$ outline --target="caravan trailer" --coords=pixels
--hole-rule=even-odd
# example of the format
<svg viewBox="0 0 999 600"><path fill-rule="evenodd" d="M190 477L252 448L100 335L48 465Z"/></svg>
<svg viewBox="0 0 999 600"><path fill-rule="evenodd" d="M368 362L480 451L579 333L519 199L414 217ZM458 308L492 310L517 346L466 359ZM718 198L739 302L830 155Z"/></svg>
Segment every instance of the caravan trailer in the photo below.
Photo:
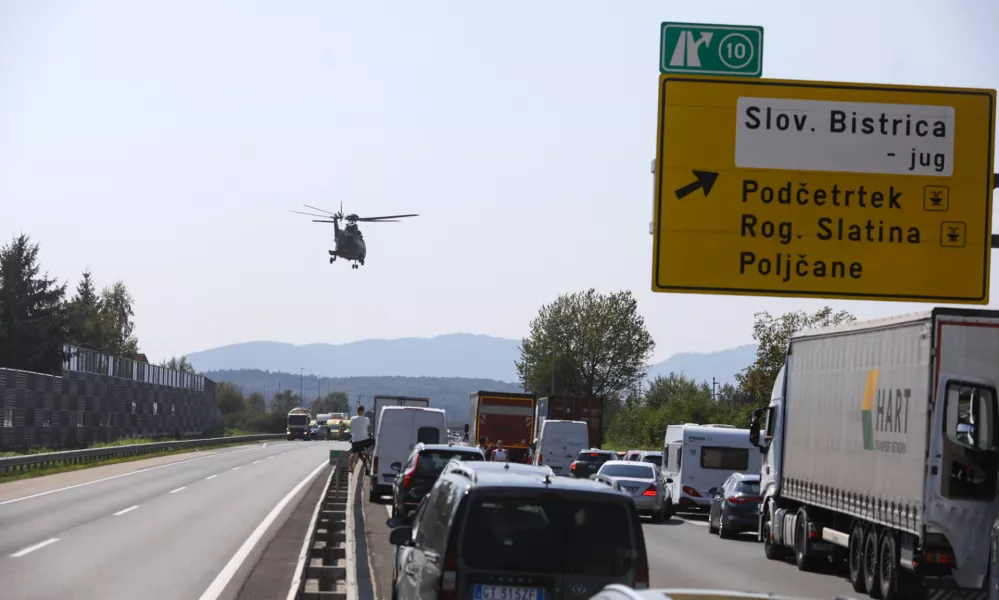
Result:
<svg viewBox="0 0 999 600"><path fill-rule="evenodd" d="M707 512L710 508L712 496L709 489L721 486L732 473L759 475L762 463L762 454L748 440L749 429L738 429L730 425L700 424L669 425L666 432L663 453L662 473L671 491L672 512Z"/></svg>

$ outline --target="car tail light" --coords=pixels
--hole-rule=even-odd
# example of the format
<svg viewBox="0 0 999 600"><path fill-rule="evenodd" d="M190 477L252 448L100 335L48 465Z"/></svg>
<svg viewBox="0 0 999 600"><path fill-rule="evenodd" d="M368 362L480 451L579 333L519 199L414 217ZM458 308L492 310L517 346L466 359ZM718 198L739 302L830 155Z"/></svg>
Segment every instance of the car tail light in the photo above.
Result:
<svg viewBox="0 0 999 600"><path fill-rule="evenodd" d="M642 553L638 560L635 581L635 589L649 589L650 584L648 563L646 554Z"/></svg>
<svg viewBox="0 0 999 600"><path fill-rule="evenodd" d="M572 462L570 466L570 471L573 472L576 470L576 466L577 466L576 462Z"/></svg>
<svg viewBox="0 0 999 600"><path fill-rule="evenodd" d="M654 486L650 486L647 490L644 491L642 495L648 497L653 497L657 496L657 491Z"/></svg>
<svg viewBox="0 0 999 600"><path fill-rule="evenodd" d="M418 467L419 458L419 454L416 455L412 469L404 473L403 482L403 486L407 488L411 487L412 482Z"/></svg>
<svg viewBox="0 0 999 600"><path fill-rule="evenodd" d="M378 472L379 459L376 455L373 459L373 463L372 472L373 474L377 474Z"/></svg>
<svg viewBox="0 0 999 600"><path fill-rule="evenodd" d="M702 497L697 490L689 486L683 486L682 491L689 496L694 497Z"/></svg>
<svg viewBox="0 0 999 600"><path fill-rule="evenodd" d="M456 591L457 570L457 566L454 548L454 542L450 543L445 555L441 580L440 600L454 600Z"/></svg>
<svg viewBox="0 0 999 600"><path fill-rule="evenodd" d="M733 496L727 497L727 501L732 504L736 504L740 505L745 503L746 499L743 497Z"/></svg>
<svg viewBox="0 0 999 600"><path fill-rule="evenodd" d="M539 466L543 464L543 455L539 454L538 453L537 458L538 464Z"/></svg>

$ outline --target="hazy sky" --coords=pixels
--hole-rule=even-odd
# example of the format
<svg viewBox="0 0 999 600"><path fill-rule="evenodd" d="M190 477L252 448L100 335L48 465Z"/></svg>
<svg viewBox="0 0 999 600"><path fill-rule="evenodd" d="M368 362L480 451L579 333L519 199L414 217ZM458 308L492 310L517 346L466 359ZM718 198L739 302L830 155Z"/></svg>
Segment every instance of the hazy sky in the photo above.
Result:
<svg viewBox="0 0 999 600"><path fill-rule="evenodd" d="M469 332L520 338L541 305L571 291L632 289L657 343L657 360L679 351L709 351L751 341L752 313L836 306L866 317L909 312L929 305L656 294L651 292L651 160L655 154L659 24L665 20L765 26L765 77L998 88L999 84L999 3L994 0L730 1L525 1L485 2L269 1L1 0L0 5L0 236L28 233L40 244L43 266L73 287L86 266L102 286L122 278L134 295L139 345L154 359L241 341L331 342ZM304 203L335 209L342 200L345 211L368 215L418 212L419 219L363 227L369 258L360 270L327 263L332 228L288 212Z"/></svg>

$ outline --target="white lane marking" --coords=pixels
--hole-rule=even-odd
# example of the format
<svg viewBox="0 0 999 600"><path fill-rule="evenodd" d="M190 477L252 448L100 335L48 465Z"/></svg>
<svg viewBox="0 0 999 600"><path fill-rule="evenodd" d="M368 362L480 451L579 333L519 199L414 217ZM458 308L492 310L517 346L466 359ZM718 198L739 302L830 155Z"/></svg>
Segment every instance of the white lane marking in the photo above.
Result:
<svg viewBox="0 0 999 600"><path fill-rule="evenodd" d="M683 522L686 524L694 525L702 527L708 527L708 522L704 521L700 521L683 519Z"/></svg>
<svg viewBox="0 0 999 600"><path fill-rule="evenodd" d="M266 448L268 444L267 443L263 443L261 447L264 448Z"/></svg>
<svg viewBox="0 0 999 600"><path fill-rule="evenodd" d="M0 502L1 506L60 492L120 478L159 469L226 455L253 449L253 447L203 456L196 458L146 468L82 483L30 495Z"/></svg>
<svg viewBox="0 0 999 600"><path fill-rule="evenodd" d="M212 475L205 478L206 480L210 480L219 476L216 474L214 475Z"/></svg>
<svg viewBox="0 0 999 600"><path fill-rule="evenodd" d="M302 480L284 497L273 508L244 542L201 596L199 600L215 600L220 597L228 584L256 545L281 512L297 494L317 476L328 464L328 459L324 459L319 465Z"/></svg>
<svg viewBox="0 0 999 600"><path fill-rule="evenodd" d="M260 460L256 460L258 461L253 461L252 464L256 464L262 461Z"/></svg>
<svg viewBox="0 0 999 600"><path fill-rule="evenodd" d="M238 466L233 468L230 470L234 470L233 471L241 469L241 466Z"/></svg>
<svg viewBox="0 0 999 600"><path fill-rule="evenodd" d="M49 545L58 541L58 538L52 538L47 540L31 546L25 548L11 555L11 557L21 557L29 553Z"/></svg>
<svg viewBox="0 0 999 600"><path fill-rule="evenodd" d="M268 456L267 459L271 459L275 457L272 455L270 456Z"/></svg>
<svg viewBox="0 0 999 600"><path fill-rule="evenodd" d="M113 514L112 516L119 516L125 514L134 510L138 508L140 506L136 505L134 505L130 507L119 511Z"/></svg>
<svg viewBox="0 0 999 600"><path fill-rule="evenodd" d="M182 486L167 493L171 494L174 494L186 489L186 486Z"/></svg>
<svg viewBox="0 0 999 600"><path fill-rule="evenodd" d="M391 513L391 509L388 505L384 505L385 510L389 517L390 519L392 515Z"/></svg>

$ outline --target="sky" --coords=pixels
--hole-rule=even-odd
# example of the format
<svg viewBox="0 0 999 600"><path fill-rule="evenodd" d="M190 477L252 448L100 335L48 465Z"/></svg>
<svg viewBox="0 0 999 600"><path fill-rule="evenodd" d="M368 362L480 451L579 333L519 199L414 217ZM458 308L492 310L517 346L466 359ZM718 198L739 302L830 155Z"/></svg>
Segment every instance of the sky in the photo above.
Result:
<svg viewBox="0 0 999 600"><path fill-rule="evenodd" d="M999 4L993 0L713 1L381 2L377 1L5 0L0 3L0 237L28 234L39 245L43 268L72 289L87 267L101 286L122 279L134 295L139 346L152 360L252 340L340 343L369 338L426 337L458 331L521 339L541 306L569 292L632 290L655 341L657 361L679 352L706 352L751 342L753 313L817 309L828 304L866 319L930 308L926 304L665 294L651 292L652 159L655 155L659 28L663 20L764 26L764 78L999 88ZM288 212L308 204L334 210L369 216L414 212L419 218L362 227L369 251L362 269L327 262L332 228Z"/></svg>

